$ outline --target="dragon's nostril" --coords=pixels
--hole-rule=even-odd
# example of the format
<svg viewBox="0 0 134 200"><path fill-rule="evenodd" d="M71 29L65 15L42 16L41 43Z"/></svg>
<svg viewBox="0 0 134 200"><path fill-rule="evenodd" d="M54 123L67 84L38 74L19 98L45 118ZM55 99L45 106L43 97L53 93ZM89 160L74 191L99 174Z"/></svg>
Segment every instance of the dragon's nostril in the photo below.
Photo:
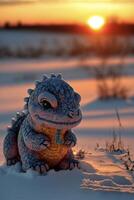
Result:
<svg viewBox="0 0 134 200"><path fill-rule="evenodd" d="M75 116L79 115L79 110L75 110L77 111L70 111L68 114L69 117L72 118Z"/></svg>
<svg viewBox="0 0 134 200"><path fill-rule="evenodd" d="M74 114L74 112L70 111L68 114L69 117L72 118L73 118Z"/></svg>

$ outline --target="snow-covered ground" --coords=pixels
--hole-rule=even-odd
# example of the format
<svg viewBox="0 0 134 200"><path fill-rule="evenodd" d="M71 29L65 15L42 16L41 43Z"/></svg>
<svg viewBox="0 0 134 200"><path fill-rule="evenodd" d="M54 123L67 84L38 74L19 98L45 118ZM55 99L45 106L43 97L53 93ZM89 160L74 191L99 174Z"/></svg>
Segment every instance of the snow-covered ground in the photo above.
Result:
<svg viewBox="0 0 134 200"><path fill-rule="evenodd" d="M45 199L55 200L60 199L80 200L83 199L102 200L107 199L111 200L115 199L128 200L134 200L134 174L125 170L125 167L120 159L120 155L113 155L109 154L104 151L95 151L94 149L97 143L104 147L106 141L112 140L113 127L118 133L119 127L115 110L118 109L123 127L121 130L122 139L125 147L130 149L132 155L134 155L134 99L123 101L119 100L99 101L97 100L96 81L92 75L87 73L87 69L82 66L82 62L75 58L52 59L48 59L38 59L17 60L13 59L0 61L0 143L0 200L32 200L36 199L40 200ZM76 135L78 139L78 142L74 152L82 148L86 151L85 157L81 162L81 170L76 169L71 171L63 171L57 172L51 171L45 176L39 176L31 171L24 173L19 173L19 163L14 167L9 167L3 166L4 158L2 151L2 145L3 139L6 133L6 127L10 124L11 118L15 113L17 111L21 110L23 106L23 99L27 94L27 88L34 88L34 80L39 79L43 73L49 75L53 72L56 73L62 73L63 77L67 81L81 94L82 98L81 106L83 113L83 120L79 126L75 128ZM132 96L134 92L133 84L134 86L134 58L126 58L124 63L126 75L122 80L123 84L129 88L129 92ZM86 65L93 66L100 62L98 58L90 58L86 63ZM118 62L119 58L112 59L108 61L113 64Z"/></svg>
<svg viewBox="0 0 134 200"><path fill-rule="evenodd" d="M134 37L132 36L127 37L122 35L114 36L109 36L104 35L104 36L96 34L95 35L81 34L58 33L38 31L22 30L24 31L18 30L0 30L0 58L6 57L21 58L28 58L33 57L31 58L50 57L54 56L57 57L62 56L66 57L70 56L74 56L91 55L89 56L96 55L106 55L110 48L110 53L114 55L121 54L119 55L132 54L133 56L134 42Z"/></svg>
<svg viewBox="0 0 134 200"><path fill-rule="evenodd" d="M20 199L24 200L49 199L53 200L62 199L69 199L73 200L76 199L80 200L82 199L86 200L89 199L98 200L98 199L102 200L107 199L112 200L118 198L124 200L133 200L134 190L134 183L132 175L126 171L118 161L113 157L108 156L103 152L89 152L86 157L81 163L81 170L75 169L71 171L63 171L57 172L51 171L45 176L39 176L35 173L29 170L27 173L19 173L19 165L14 167L6 168L8 167L0 167L0 200L16 200Z"/></svg>

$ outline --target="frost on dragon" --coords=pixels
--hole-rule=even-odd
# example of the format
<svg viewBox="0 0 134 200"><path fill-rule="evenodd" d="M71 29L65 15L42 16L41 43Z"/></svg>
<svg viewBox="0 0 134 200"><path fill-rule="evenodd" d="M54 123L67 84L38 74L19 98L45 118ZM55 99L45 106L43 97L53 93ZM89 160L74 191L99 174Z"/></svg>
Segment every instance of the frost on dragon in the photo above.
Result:
<svg viewBox="0 0 134 200"><path fill-rule="evenodd" d="M76 126L81 122L82 116L80 108L80 102L81 98L79 94L73 90L71 86L63 80L60 74L57 75L53 74L49 78L44 74L42 81L37 81L35 85L35 89L28 89L29 96L24 99L26 103L24 107L24 111L16 114L16 118L12 118L12 123L11 127L8 127L7 134L4 140L4 145L3 149L7 165L13 165L19 161L22 165L22 170L26 171L30 169L37 171L41 174L46 173L50 169L61 170L72 169L79 166L79 162L76 160L74 158L72 147L76 145L76 137L71 129Z"/></svg>

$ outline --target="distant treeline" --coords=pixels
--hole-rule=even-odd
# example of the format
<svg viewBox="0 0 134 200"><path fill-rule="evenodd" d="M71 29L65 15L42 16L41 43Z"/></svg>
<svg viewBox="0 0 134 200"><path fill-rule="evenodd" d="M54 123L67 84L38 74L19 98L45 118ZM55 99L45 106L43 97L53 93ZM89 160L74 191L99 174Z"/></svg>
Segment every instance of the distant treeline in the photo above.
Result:
<svg viewBox="0 0 134 200"><path fill-rule="evenodd" d="M88 34L94 34L95 32L96 31L91 30L91 29L89 26L85 25L67 24L45 25L34 24L36 25L27 25L19 23L18 24L13 26L8 23L4 23L6 24L2 27L0 29L9 30L24 30L41 31L48 32L63 33ZM134 24L128 24L124 23L120 24L116 23L109 23L111 24L106 24L101 30L96 32L97 33L102 34L122 35L133 35L134 33Z"/></svg>

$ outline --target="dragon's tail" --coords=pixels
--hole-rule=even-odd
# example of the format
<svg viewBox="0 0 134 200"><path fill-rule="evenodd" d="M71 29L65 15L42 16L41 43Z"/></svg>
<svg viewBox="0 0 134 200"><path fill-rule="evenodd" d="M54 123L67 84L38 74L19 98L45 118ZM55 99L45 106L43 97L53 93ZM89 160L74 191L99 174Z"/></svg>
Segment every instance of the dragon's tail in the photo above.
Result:
<svg viewBox="0 0 134 200"><path fill-rule="evenodd" d="M19 161L18 143L18 135L21 125L24 120L26 116L26 114L24 111L20 113L18 112L17 111L15 118L12 118L12 122L11 126L9 126L7 130L7 134L4 140L4 143L3 152L5 156L7 164L10 165L14 164L18 161Z"/></svg>

